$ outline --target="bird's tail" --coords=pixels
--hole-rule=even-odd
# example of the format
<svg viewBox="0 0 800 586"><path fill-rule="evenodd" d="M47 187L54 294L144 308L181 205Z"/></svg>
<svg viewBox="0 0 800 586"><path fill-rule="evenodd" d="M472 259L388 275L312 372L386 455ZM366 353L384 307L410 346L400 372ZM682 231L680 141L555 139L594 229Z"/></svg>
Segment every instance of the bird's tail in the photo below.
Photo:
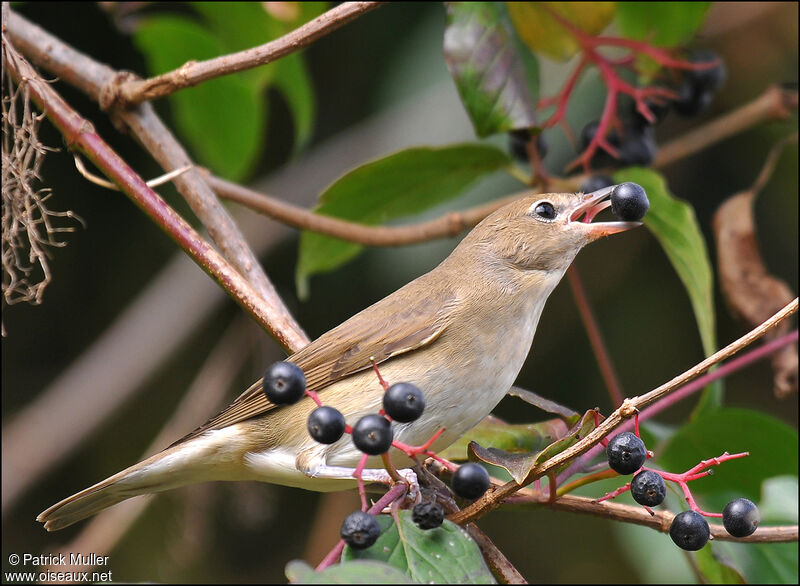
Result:
<svg viewBox="0 0 800 586"><path fill-rule="evenodd" d="M210 453L219 453L224 436L212 433L175 445L57 503L38 515L36 520L43 523L46 531L55 531L71 525L119 502L138 495L159 492L198 482L226 479L237 479L237 466L230 467L224 464L233 464L240 459L235 456L216 466L204 465Z"/></svg>
<svg viewBox="0 0 800 586"><path fill-rule="evenodd" d="M46 531L57 531L93 515L104 509L134 496L169 489L189 482L182 482L177 484L161 485L147 473L148 465L156 463L163 455L157 454L120 472L55 504L38 515L36 520L43 523Z"/></svg>

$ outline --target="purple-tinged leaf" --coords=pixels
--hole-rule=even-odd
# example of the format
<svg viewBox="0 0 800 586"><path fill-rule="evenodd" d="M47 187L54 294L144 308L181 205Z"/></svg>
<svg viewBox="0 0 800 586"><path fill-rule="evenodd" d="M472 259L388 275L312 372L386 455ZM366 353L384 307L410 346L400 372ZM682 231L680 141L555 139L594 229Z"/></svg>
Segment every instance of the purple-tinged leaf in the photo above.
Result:
<svg viewBox="0 0 800 586"><path fill-rule="evenodd" d="M447 24L444 37L444 56L463 103L471 119L477 135L481 137L500 132L536 126L531 88L535 90L538 80L528 78L534 75L533 56L528 54L524 62L518 50L514 34L504 19L502 5L486 2L451 2L446 4L447 14Z"/></svg>

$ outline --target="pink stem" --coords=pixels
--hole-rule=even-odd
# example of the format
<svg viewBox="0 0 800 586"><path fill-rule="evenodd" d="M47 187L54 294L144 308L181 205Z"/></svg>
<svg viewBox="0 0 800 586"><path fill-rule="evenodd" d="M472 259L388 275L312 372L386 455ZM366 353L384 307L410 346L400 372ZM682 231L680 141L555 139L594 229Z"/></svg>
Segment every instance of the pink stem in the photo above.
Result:
<svg viewBox="0 0 800 586"><path fill-rule="evenodd" d="M649 419L678 402L697 392L712 382L728 375L747 366L756 361L768 356L782 347L797 341L798 337L798 329L785 335L770 341L729 361L714 371L701 376L643 410L639 415L642 421ZM600 443L589 450L559 476L560 481L565 480L574 474L582 471L590 461L596 457L605 447ZM629 420L618 427L616 431L620 433L633 429L635 422Z"/></svg>
<svg viewBox="0 0 800 586"><path fill-rule="evenodd" d="M388 390L389 386L387 382L383 378L381 375L377 365L374 359L370 358L374 372L375 372L378 378L379 382L385 391Z"/></svg>
<svg viewBox="0 0 800 586"><path fill-rule="evenodd" d="M367 512L372 515L376 516L389 504L400 498L405 493L406 489L405 484L397 484L384 494ZM344 540L340 540L329 553L325 557L316 568L316 571L319 572L336 563L339 559L344 548L345 544Z"/></svg>
<svg viewBox="0 0 800 586"><path fill-rule="evenodd" d="M353 477L357 480L359 494L361 499L362 508L363 512L367 510L368 506L364 482L363 481L362 474L367 462L368 456L367 454L363 454L360 459L358 464L353 473Z"/></svg>
<svg viewBox="0 0 800 586"><path fill-rule="evenodd" d="M557 100L557 109L549 119L543 124L543 128L552 127L563 119L569 100L576 84L583 70L589 61L584 56L580 61L571 74L561 91L554 100Z"/></svg>
<svg viewBox="0 0 800 586"><path fill-rule="evenodd" d="M568 280L582 321L585 328L604 381L612 401L615 406L621 405L623 400L623 394L604 341L576 267L572 265L567 271Z"/></svg>
<svg viewBox="0 0 800 586"><path fill-rule="evenodd" d="M409 458L414 458L418 455L423 454L430 457L433 453L428 450L435 441L445 430L445 428L440 428L426 443L420 446L412 446L393 439L392 446L404 452Z"/></svg>

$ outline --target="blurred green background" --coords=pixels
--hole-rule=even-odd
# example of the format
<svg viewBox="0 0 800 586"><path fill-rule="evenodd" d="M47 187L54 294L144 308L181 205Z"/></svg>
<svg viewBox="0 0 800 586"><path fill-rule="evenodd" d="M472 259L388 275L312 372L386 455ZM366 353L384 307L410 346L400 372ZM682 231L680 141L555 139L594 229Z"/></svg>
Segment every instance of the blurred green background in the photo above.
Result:
<svg viewBox="0 0 800 586"><path fill-rule="evenodd" d="M396 3L381 7L319 41L305 52L316 96L317 118L310 147L293 155L293 128L287 105L276 92L270 96L265 150L253 184L269 186L273 194L311 206L317 193L353 165L407 146L472 140L472 131L440 53L445 10L438 3ZM103 333L175 254L177 247L123 196L88 183L75 172L71 156L63 150L47 158L41 175L55 191L50 207L77 212L87 226L63 237L69 245L52 253L53 280L41 306L15 305L2 311L7 335L2 344L3 428ZM218 483L170 491L158 497L112 551L110 568L116 580L175 582L282 582L285 562L313 552L315 564L325 550L309 543L321 498L315 493L255 483ZM626 395L640 394L675 376L704 357L686 293L653 236L641 229L587 248L576 260ZM137 461L172 412L239 308L227 299L202 319L180 346L99 429L2 512L3 570L10 553L38 553L64 544L81 531L81 525L47 535L33 518L49 505ZM479 524L530 581L635 583L655 579L625 554L628 530L604 520L543 510L525 514L497 511ZM696 45L715 49L728 63L728 81L703 119L687 121L671 115L657 130L660 143L759 95L768 84L798 81L797 3L725 3L713 6ZM437 264L456 245L453 239L394 249L371 249L340 270L312 278L308 301L298 301L294 288L298 233L288 231L262 255L265 268L295 316L313 338ZM568 287L562 283L550 299L518 384L581 411L596 406L608 413L611 407ZM796 127L796 115L788 121L764 123L663 170L673 194L693 204L713 257L710 217L722 200L752 184L772 143ZM145 74L145 61L96 3L20 3L14 9L80 50L114 67ZM768 268L798 291L797 145L785 150L774 176L757 201L758 239ZM726 405L751 407L771 414L797 428L797 395L780 402L773 397L769 363L763 361L726 379ZM161 172L128 136L120 135L92 102L62 82L56 88L143 177ZM249 385L268 362L280 358L278 346L250 326L253 355L229 388L226 402ZM601 111L602 95L595 75L588 75L568 115L576 131ZM521 189L511 177L484 180L451 207L464 207ZM575 155L560 130L548 130L550 169L559 170ZM546 417L535 409L509 397L494 412L512 422L535 421ZM717 293L719 346L723 346L746 331L731 319ZM321 515L323 522L314 529L330 547L347 508ZM564 65L543 63L543 95L551 95L563 78ZM653 557L683 558L665 536L653 535ZM682 561L671 566L663 581L693 579L688 565ZM682 423L693 401L665 412L660 422ZM60 136L45 122L41 134L45 144L64 147ZM180 212L190 214L171 186L158 189ZM248 222L274 232L276 224L249 216ZM170 122L169 106L162 100L155 107ZM490 141L506 148L505 136ZM361 156L348 162L348 148Z"/></svg>

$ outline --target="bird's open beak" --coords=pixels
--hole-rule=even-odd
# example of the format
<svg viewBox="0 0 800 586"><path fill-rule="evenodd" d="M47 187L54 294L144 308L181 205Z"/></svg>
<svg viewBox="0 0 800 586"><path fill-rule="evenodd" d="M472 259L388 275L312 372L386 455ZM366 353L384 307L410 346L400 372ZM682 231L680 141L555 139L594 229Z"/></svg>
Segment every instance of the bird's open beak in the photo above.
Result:
<svg viewBox="0 0 800 586"><path fill-rule="evenodd" d="M589 236L593 240L624 231L641 225L641 222L600 222L592 224L592 220L602 211L611 206L610 196L617 185L613 185L585 195L584 200L569 214L569 223L575 222L582 223L581 227Z"/></svg>

